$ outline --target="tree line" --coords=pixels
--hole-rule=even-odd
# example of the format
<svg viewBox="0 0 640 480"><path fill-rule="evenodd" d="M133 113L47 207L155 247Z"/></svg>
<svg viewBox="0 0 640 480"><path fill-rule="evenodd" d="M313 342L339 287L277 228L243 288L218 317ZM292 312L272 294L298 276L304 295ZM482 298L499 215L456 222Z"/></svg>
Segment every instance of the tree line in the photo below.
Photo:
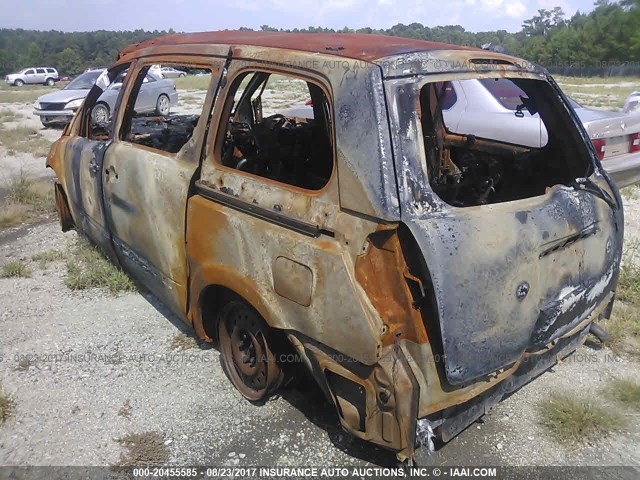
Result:
<svg viewBox="0 0 640 480"><path fill-rule="evenodd" d="M469 32L459 25L428 27L418 23L398 24L386 29L363 28L355 30L347 27L337 30L319 27L285 30L263 25L261 31L286 31L308 33L375 33L478 47L495 47L543 65L555 72L590 75L640 75L640 0L596 0L593 11L586 13L578 12L568 19L560 7L538 10L537 14L523 22L521 31L513 33L502 30L482 32ZM116 59L119 51L127 45L174 31L105 31L85 32L33 31L18 29L0 29L0 75L29 66L54 66L63 74L74 75L91 66L107 66Z"/></svg>

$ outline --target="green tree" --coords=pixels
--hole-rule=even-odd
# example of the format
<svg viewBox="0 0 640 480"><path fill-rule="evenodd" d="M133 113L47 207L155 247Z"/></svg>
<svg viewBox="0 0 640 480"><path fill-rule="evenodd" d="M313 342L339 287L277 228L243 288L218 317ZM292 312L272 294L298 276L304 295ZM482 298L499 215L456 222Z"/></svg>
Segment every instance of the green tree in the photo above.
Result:
<svg viewBox="0 0 640 480"><path fill-rule="evenodd" d="M38 44L34 42L30 42L27 52L24 58L24 62L25 66L31 66L35 67L40 66L43 62L43 58L42 51Z"/></svg>
<svg viewBox="0 0 640 480"><path fill-rule="evenodd" d="M83 70L83 64L82 60L76 51L72 48L67 47L58 55L57 62L57 67L60 72L63 72L69 75L75 75L79 73Z"/></svg>

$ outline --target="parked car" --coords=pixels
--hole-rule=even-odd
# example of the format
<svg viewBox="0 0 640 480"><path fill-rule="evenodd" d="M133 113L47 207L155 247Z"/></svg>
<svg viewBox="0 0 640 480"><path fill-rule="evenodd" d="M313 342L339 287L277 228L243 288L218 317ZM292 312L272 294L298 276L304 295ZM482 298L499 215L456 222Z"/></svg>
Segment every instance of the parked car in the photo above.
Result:
<svg viewBox="0 0 640 480"><path fill-rule="evenodd" d="M566 99L543 68L504 54L397 37L347 34L326 35L229 31L170 35L127 47L106 74L111 82L129 68L109 127L90 121L105 87L98 81L46 160L57 176L55 196L62 229L82 232L195 330L202 339L218 345L222 367L231 383L250 401L261 403L281 387L286 377L307 371L335 407L340 424L353 435L395 451L399 460L411 459L419 446L432 449L434 436L446 443L501 400L573 352L591 331L603 337L595 322L610 316L619 274L624 222L621 197ZM168 52L188 69L210 64L214 73L199 115L175 115L167 119L138 118L135 107L147 67ZM488 128L486 138L452 126L456 119L445 117L449 82L504 78L526 94L503 118L505 133ZM313 118L293 118L274 111L286 96L313 108ZM540 125L533 140L510 125L524 122ZM485 97L473 88L465 98L468 106ZM274 97L270 88L285 88ZM486 113L487 125L497 121Z"/></svg>
<svg viewBox="0 0 640 480"><path fill-rule="evenodd" d="M184 77L188 74L184 71L180 70L170 66L163 66L157 65L149 71L162 78L179 78Z"/></svg>
<svg viewBox="0 0 640 480"><path fill-rule="evenodd" d="M539 148L544 146L548 140L548 134L539 114L532 114L524 108L526 94L522 89L507 79L488 79L455 80L445 83L441 99L445 123L452 132L466 134ZM573 100L568 99L586 129L604 167L614 179L620 188L640 182L640 114L630 114L622 112L608 112L584 107ZM519 109L520 116L514 120L514 115L520 106L524 107Z"/></svg>
<svg viewBox="0 0 640 480"><path fill-rule="evenodd" d="M64 125L69 123L91 89L99 78L105 74L106 69L98 69L89 71L81 74L59 91L46 94L38 98L34 108L33 114L39 116L43 125L47 127L54 125ZM178 100L178 94L174 83L170 80L162 79L148 72L140 89L145 94L140 96L135 106L137 113L154 112L159 115L169 115L171 105L175 105ZM114 108L124 77L124 72L107 87L94 106L92 112L94 121L104 123L108 121Z"/></svg>
<svg viewBox="0 0 640 480"><path fill-rule="evenodd" d="M628 113L640 111L640 92L632 92L627 98L623 107L623 112Z"/></svg>
<svg viewBox="0 0 640 480"><path fill-rule="evenodd" d="M587 108L570 99L572 106L585 127L601 161L603 166L616 182L619 188L639 183L640 179L640 111L614 112L598 110Z"/></svg>
<svg viewBox="0 0 640 480"><path fill-rule="evenodd" d="M33 68L27 68L13 74L6 75L5 79L5 83L19 87L28 84L43 84L49 86L53 86L59 79L58 71L54 68L48 67L35 67Z"/></svg>

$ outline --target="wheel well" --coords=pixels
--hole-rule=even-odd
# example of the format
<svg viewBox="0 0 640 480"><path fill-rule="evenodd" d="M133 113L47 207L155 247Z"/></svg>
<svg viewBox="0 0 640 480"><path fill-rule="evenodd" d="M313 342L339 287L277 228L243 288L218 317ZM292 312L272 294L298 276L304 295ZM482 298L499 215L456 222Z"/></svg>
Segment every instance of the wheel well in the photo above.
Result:
<svg viewBox="0 0 640 480"><path fill-rule="evenodd" d="M232 301L238 301L244 303L256 311L256 312L263 320L269 329L270 333L270 342L275 353L294 353L293 346L286 336L285 331L276 328L270 327L258 310L253 305L240 295L228 288L220 285L210 285L204 289L200 295L199 303L201 312L202 326L207 336L213 340L216 345L218 344L218 330L219 314L226 304Z"/></svg>
<svg viewBox="0 0 640 480"><path fill-rule="evenodd" d="M219 313L226 304L233 300L245 301L242 297L226 287L219 285L210 285L201 292L199 302L201 311L202 321L202 326L206 334L217 343L218 339L217 328L219 317Z"/></svg>

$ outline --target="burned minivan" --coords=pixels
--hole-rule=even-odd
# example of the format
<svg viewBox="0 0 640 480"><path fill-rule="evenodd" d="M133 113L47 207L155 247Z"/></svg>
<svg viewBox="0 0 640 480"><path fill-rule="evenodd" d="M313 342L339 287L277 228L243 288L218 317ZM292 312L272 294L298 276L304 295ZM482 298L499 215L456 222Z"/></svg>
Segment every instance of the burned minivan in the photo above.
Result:
<svg viewBox="0 0 640 480"><path fill-rule="evenodd" d="M171 35L129 46L91 91L46 160L57 176L55 195L62 229L80 231L196 330L201 339L218 344L222 366L231 383L250 401L261 402L278 389L294 363L302 363L336 409L342 426L354 436L394 450L400 460L411 459L417 447L451 439L499 401L576 349L598 320L611 315L624 235L620 193L602 168L595 151L567 99L544 69L512 57L477 49L377 35L321 35L239 31ZM164 115L136 112L142 85L152 65L170 66L191 74L175 81L182 101ZM475 120L454 108L455 102L474 102L484 87L506 108ZM118 99L107 121L98 122L92 113L103 90L125 72Z"/></svg>

